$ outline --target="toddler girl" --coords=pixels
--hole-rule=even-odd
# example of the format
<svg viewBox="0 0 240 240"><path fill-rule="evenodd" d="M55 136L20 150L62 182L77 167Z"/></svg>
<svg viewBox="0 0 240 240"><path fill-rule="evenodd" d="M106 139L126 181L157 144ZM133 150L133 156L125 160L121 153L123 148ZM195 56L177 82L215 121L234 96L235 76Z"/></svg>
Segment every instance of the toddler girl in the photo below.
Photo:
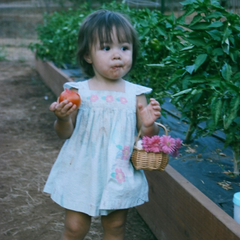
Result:
<svg viewBox="0 0 240 240"><path fill-rule="evenodd" d="M128 209L148 201L148 185L143 170L135 170L130 161L130 157L132 152L136 133L141 129L142 135L152 136L158 134L158 126L154 123L160 116L160 105L155 99L151 99L148 105L144 93L150 93L152 89L124 81L123 77L131 70L136 60L138 48L138 37L133 27L125 17L118 13L105 10L99 10L89 15L82 24L79 31L78 42L79 49L77 55L81 67L89 77L88 81L78 82L69 82L64 84L64 88L68 88L78 92L82 100L81 106L78 108L67 100L52 103L50 109L57 117L54 126L58 136L66 140L52 169L44 189L45 192L50 193L53 200L66 209L65 226L63 240L78 239L83 239L89 229L91 221L91 216L101 216L104 233L103 240L124 240L124 231Z"/></svg>

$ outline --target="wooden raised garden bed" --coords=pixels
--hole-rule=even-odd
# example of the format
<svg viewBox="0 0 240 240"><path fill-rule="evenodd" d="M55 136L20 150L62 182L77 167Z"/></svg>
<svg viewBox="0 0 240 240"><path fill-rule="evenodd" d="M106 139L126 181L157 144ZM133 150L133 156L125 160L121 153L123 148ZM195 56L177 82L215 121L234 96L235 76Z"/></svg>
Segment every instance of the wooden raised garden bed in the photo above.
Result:
<svg viewBox="0 0 240 240"><path fill-rule="evenodd" d="M240 225L230 216L226 213L205 195L172 167L169 164L164 172L145 172L149 183L149 202L136 208L149 227L155 235L157 239L162 240L240 240ZM57 97L63 89L62 88L63 83L73 80L65 74L59 69L49 62L44 62L36 58L36 68L43 80L51 89L55 93Z"/></svg>

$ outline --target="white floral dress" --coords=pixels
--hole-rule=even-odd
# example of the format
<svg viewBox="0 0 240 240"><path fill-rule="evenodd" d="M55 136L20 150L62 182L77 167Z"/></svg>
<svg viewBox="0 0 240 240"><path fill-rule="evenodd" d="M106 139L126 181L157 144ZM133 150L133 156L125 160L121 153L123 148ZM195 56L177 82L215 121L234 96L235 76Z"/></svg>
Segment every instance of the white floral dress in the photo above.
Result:
<svg viewBox="0 0 240 240"><path fill-rule="evenodd" d="M124 209L136 206L148 201L148 184L143 171L134 169L130 160L136 133L136 96L142 94L151 92L151 89L125 81L125 93L113 91L101 91L89 90L88 81L81 82L70 82L64 84L64 88L77 88L82 100L77 117L76 124L72 137L66 140L53 166L43 191L50 193L53 200L64 208L85 213L92 216L106 215L115 210L120 209Z"/></svg>

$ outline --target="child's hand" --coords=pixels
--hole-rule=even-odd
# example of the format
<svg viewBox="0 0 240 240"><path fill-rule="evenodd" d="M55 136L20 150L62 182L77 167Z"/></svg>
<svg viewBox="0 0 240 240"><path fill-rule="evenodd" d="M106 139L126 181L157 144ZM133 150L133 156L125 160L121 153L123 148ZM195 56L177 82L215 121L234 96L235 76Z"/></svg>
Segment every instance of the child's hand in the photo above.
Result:
<svg viewBox="0 0 240 240"><path fill-rule="evenodd" d="M75 111L77 108L78 107L74 104L73 104L67 100L65 100L60 103L58 102L54 102L50 105L49 110L53 112L58 118L64 121L65 121L69 120L71 113Z"/></svg>
<svg viewBox="0 0 240 240"><path fill-rule="evenodd" d="M139 102L138 107L140 115L142 122L142 124L146 127L148 127L152 125L161 115L160 110L161 112L161 108L159 102L154 99L155 98L150 98L150 103L145 107L140 103Z"/></svg>

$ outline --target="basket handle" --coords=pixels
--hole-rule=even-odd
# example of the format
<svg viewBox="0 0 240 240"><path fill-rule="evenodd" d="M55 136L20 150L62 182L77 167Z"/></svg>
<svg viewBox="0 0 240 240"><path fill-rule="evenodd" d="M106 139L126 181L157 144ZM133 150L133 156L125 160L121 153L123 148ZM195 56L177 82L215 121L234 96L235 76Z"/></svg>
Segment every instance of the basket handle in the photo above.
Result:
<svg viewBox="0 0 240 240"><path fill-rule="evenodd" d="M168 131L165 126L160 123L155 122L158 126L163 128L165 132L166 137L168 135ZM134 145L136 145L136 144L138 141L140 137L141 133L141 128L140 128L137 138Z"/></svg>

